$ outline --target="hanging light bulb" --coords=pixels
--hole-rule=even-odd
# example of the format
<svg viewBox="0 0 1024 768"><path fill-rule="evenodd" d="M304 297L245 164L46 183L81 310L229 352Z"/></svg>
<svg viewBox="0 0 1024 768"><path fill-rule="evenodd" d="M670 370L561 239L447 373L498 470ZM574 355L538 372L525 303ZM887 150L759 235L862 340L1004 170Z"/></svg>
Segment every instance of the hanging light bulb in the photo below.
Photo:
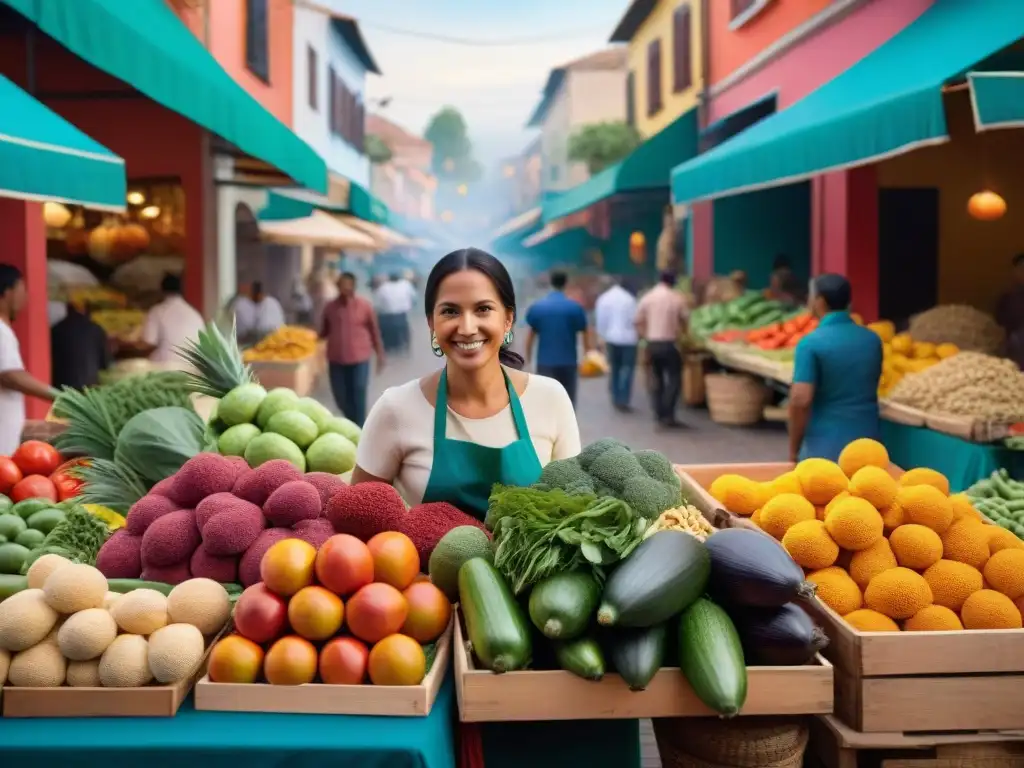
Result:
<svg viewBox="0 0 1024 768"><path fill-rule="evenodd" d="M45 224L51 228L63 228L68 224L72 217L72 213L67 207L62 204L54 202L45 202L43 205L43 216Z"/></svg>
<svg viewBox="0 0 1024 768"><path fill-rule="evenodd" d="M967 208L969 215L980 221L994 221L999 219L1006 213L1007 207L1005 199L997 193L990 190L984 190L971 196L968 201Z"/></svg>
<svg viewBox="0 0 1024 768"><path fill-rule="evenodd" d="M130 205L139 206L145 202L145 196L142 191L134 190L127 193L127 201Z"/></svg>
<svg viewBox="0 0 1024 768"><path fill-rule="evenodd" d="M646 238L643 232L635 231L630 235L629 242L629 253L630 259L636 266L642 266L647 260Z"/></svg>
<svg viewBox="0 0 1024 768"><path fill-rule="evenodd" d="M160 207L155 205L150 205L142 209L139 213L139 217L143 219L155 219L160 215L161 211Z"/></svg>

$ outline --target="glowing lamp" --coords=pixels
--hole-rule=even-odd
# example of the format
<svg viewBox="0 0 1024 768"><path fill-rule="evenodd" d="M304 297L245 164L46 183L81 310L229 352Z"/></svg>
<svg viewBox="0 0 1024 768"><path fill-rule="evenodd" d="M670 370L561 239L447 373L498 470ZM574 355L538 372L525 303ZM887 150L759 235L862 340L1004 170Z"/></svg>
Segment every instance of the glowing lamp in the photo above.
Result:
<svg viewBox="0 0 1024 768"><path fill-rule="evenodd" d="M630 235L629 242L629 253L630 259L634 264L639 266L644 264L647 258L646 238L643 232L635 231Z"/></svg>
<svg viewBox="0 0 1024 768"><path fill-rule="evenodd" d="M974 218L980 221L992 221L1000 219L1006 212L1007 208L1006 200L998 194L989 190L985 190L974 194L969 198L967 206L968 213Z"/></svg>
<svg viewBox="0 0 1024 768"><path fill-rule="evenodd" d="M72 217L71 211L65 206L59 203L53 202L45 202L43 205L43 216L45 224L51 228L63 228L68 224Z"/></svg>

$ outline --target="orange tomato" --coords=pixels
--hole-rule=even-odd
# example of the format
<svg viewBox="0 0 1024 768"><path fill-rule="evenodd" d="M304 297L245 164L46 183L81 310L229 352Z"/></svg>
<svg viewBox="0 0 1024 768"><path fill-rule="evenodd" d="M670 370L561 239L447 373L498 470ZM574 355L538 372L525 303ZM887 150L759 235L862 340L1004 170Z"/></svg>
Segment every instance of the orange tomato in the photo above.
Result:
<svg viewBox="0 0 1024 768"><path fill-rule="evenodd" d="M219 683L255 683L259 677L264 659L263 649L257 644L239 635L230 635L217 642L210 652L207 671L211 681Z"/></svg>
<svg viewBox="0 0 1024 768"><path fill-rule="evenodd" d="M413 542L407 535L398 532L390 531L377 534L367 542L374 563L374 581L388 584L402 591L411 584L420 571L419 555Z"/></svg>
<svg viewBox="0 0 1024 768"><path fill-rule="evenodd" d="M344 685L355 685L362 684L366 678L369 650L365 644L353 637L338 637L327 642L321 650L319 662L319 673L324 684Z"/></svg>
<svg viewBox="0 0 1024 768"><path fill-rule="evenodd" d="M273 685L301 685L313 682L317 673L318 655L315 647L306 639L292 635L277 640L269 649L264 660L264 673L268 682Z"/></svg>
<svg viewBox="0 0 1024 768"><path fill-rule="evenodd" d="M263 582L272 592L287 597L296 593L301 589L313 583L316 549L308 543L299 539L285 539L276 543L267 550L260 563L260 575Z"/></svg>
<svg viewBox="0 0 1024 768"><path fill-rule="evenodd" d="M329 538L320 548L316 556L315 569L318 581L329 590L341 596L350 595L374 580L374 562L370 551L366 544L357 538L347 534L338 534Z"/></svg>
<svg viewBox="0 0 1024 768"><path fill-rule="evenodd" d="M402 592L408 604L407 617L400 632L421 643L433 642L444 632L449 623L451 615L451 605L445 594L430 582L415 582Z"/></svg>
<svg viewBox="0 0 1024 768"><path fill-rule="evenodd" d="M382 583L374 583L365 586L351 597L347 605L346 618L347 626L353 635L368 643L375 643L387 636L399 632L405 621L408 613L408 605L403 594L390 585Z"/></svg>
<svg viewBox="0 0 1024 768"><path fill-rule="evenodd" d="M426 673L426 657L419 643L407 636L400 634L393 634L383 639L374 646L369 655L368 669L371 682L375 685L389 686L420 685Z"/></svg>
<svg viewBox="0 0 1024 768"><path fill-rule="evenodd" d="M287 614L290 625L297 634L309 640L318 641L325 640L336 634L341 627L344 615L344 608L341 598L322 586L315 585L302 588L289 599Z"/></svg>

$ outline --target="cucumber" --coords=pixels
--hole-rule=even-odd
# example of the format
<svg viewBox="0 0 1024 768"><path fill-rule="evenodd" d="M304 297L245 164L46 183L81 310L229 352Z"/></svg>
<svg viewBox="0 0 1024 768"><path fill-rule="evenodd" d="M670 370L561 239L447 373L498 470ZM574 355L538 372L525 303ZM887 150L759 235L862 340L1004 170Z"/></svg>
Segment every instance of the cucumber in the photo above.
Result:
<svg viewBox="0 0 1024 768"><path fill-rule="evenodd" d="M30 551L27 547L13 542L0 544L0 573L16 575L20 575L22 567L25 562L29 557Z"/></svg>
<svg viewBox="0 0 1024 768"><path fill-rule="evenodd" d="M45 534L50 533L54 527L66 519L66 514L61 510L54 508L47 508L35 512L28 517L27 524L28 528L41 531Z"/></svg>
<svg viewBox="0 0 1024 768"><path fill-rule="evenodd" d="M608 640L610 659L615 670L623 679L632 691L643 691L662 666L665 655L668 630L666 623L644 629L624 630L613 634Z"/></svg>
<svg viewBox="0 0 1024 768"><path fill-rule="evenodd" d="M553 575L535 585L529 597L529 614L534 626L550 639L570 640L583 634L589 625L601 597L601 588L591 573L583 570Z"/></svg>
<svg viewBox="0 0 1024 768"><path fill-rule="evenodd" d="M584 636L573 640L565 641L559 641L554 644L554 652L559 665L562 669L587 680L598 681L602 679L605 671L605 663L603 654L599 645L594 639L588 636Z"/></svg>
<svg viewBox="0 0 1024 768"><path fill-rule="evenodd" d="M474 558L461 565L458 575L460 605L472 651L484 666L494 672L500 673L522 669L529 664L532 654L532 643L529 623L505 580L492 564L483 558Z"/></svg>
<svg viewBox="0 0 1024 768"><path fill-rule="evenodd" d="M12 511L14 504L9 497L3 494L0 494L0 514L4 514Z"/></svg>
<svg viewBox="0 0 1024 768"><path fill-rule="evenodd" d="M113 578L107 580L108 591L123 594L139 589L152 589L169 596L175 585L166 583L136 579ZM221 583L231 597L237 597L243 590L242 585L231 583Z"/></svg>
<svg viewBox="0 0 1024 768"><path fill-rule="evenodd" d="M719 715L729 717L737 715L744 705L747 694L747 671L739 635L732 621L724 610L706 598L700 598L685 610L679 618L679 656L680 668L698 699Z"/></svg>
<svg viewBox="0 0 1024 768"><path fill-rule="evenodd" d="M709 555L703 544L690 534L681 531L665 530L657 533L641 542L633 552L609 577L605 586L597 617L600 625L640 628L650 627L664 622L684 609L705 592L711 566Z"/></svg>
<svg viewBox="0 0 1024 768"><path fill-rule="evenodd" d="M8 574L0 574L0 602L23 590L27 589L27 576Z"/></svg>
<svg viewBox="0 0 1024 768"><path fill-rule="evenodd" d="M26 520L38 511L49 509L54 507L54 502L47 499L37 498L26 499L13 505L12 511Z"/></svg>

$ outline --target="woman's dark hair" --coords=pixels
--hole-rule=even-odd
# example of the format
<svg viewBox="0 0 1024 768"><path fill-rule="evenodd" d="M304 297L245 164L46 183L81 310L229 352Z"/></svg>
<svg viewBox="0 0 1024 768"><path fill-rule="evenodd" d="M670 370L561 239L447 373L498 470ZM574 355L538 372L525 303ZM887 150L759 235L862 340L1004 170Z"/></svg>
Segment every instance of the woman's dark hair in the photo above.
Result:
<svg viewBox="0 0 1024 768"><path fill-rule="evenodd" d="M436 304L439 288L444 279L455 273L466 270L475 270L486 276L493 284L503 305L513 314L513 323L517 315L516 301L513 283L505 267L497 258L482 250L470 247L448 253L435 264L426 280L424 298L425 313L428 318L432 316ZM507 367L520 370L524 367L524 360L522 356L502 346L499 353L499 361Z"/></svg>

